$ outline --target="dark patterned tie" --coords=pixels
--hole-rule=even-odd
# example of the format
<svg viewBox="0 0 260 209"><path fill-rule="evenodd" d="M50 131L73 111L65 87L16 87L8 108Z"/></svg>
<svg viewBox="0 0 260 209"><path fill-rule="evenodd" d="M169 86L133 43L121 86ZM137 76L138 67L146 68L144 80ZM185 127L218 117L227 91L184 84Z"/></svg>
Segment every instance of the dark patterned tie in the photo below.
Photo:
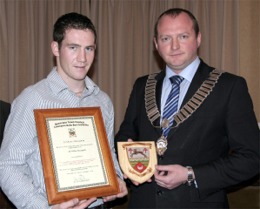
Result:
<svg viewBox="0 0 260 209"><path fill-rule="evenodd" d="M179 76L173 76L169 78L172 84L172 88L166 101L163 113L162 124L163 136L167 137L168 134L173 123L174 118L173 117L176 112L177 112L178 106L179 93L180 89L180 84L183 80L183 78Z"/></svg>

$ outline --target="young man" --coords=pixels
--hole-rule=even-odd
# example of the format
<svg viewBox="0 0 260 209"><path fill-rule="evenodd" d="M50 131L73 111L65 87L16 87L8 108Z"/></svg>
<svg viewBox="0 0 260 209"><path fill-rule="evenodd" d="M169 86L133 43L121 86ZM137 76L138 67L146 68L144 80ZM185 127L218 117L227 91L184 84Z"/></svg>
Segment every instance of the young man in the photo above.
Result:
<svg viewBox="0 0 260 209"><path fill-rule="evenodd" d="M130 139L136 141L155 141L157 146L158 162L154 176L148 183L139 184L134 182L131 190L129 208L219 208L229 208L225 188L240 183L256 175L259 171L259 131L250 96L247 87L246 82L243 78L217 70L209 66L198 57L197 52L201 42L201 35L197 21L193 15L187 10L177 8L168 10L160 15L155 26L154 44L158 52L166 64L166 69L158 73L138 78L134 85L129 101L124 120L116 137L116 141L125 141Z"/></svg>
<svg viewBox="0 0 260 209"><path fill-rule="evenodd" d="M89 18L80 14L74 13L70 13L62 16L57 20L54 26L53 39L51 46L52 51L56 59L57 66L53 68L47 78L27 88L13 101L11 113L7 122L0 154L0 175L1 187L11 201L15 204L17 208L36 209L64 209L69 208L80 209L88 207L93 208L104 208L103 201L109 201L127 194L127 190L124 182L118 177L120 188L119 194L99 199L94 198L80 201L76 198L60 204L54 205L49 205L47 199L41 161L33 109L78 107L99 106L101 109L107 134L111 148L116 170L118 176L122 176L114 151L113 131L114 121L114 112L112 103L107 94L100 90L98 86L86 75L92 64L94 59L96 46L96 32L94 26Z"/></svg>

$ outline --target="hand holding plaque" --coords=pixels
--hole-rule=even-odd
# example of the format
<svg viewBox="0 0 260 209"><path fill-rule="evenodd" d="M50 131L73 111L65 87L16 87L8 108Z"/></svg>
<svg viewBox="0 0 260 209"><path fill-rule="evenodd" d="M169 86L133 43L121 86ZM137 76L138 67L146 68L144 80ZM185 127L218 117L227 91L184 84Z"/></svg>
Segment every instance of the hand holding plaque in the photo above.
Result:
<svg viewBox="0 0 260 209"><path fill-rule="evenodd" d="M155 171L155 166L157 163L157 157L156 153L155 144L153 141L142 141L138 142L118 142L118 147L119 163L123 171L128 177L130 179L139 183L142 183L150 179L153 175Z"/></svg>

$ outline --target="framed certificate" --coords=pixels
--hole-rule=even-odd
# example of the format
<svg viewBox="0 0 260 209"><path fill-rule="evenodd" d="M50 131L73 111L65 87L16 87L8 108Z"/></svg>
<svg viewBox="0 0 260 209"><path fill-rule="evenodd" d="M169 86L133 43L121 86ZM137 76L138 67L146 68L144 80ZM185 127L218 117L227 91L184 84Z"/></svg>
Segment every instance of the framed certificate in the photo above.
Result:
<svg viewBox="0 0 260 209"><path fill-rule="evenodd" d="M80 199L84 199L92 197L101 197L119 193L119 188L116 174L110 149L102 116L101 111L99 107L86 107L82 108L70 108L48 109L35 109L34 112L35 117L42 163L47 195L49 204L57 204L71 199L76 197Z"/></svg>

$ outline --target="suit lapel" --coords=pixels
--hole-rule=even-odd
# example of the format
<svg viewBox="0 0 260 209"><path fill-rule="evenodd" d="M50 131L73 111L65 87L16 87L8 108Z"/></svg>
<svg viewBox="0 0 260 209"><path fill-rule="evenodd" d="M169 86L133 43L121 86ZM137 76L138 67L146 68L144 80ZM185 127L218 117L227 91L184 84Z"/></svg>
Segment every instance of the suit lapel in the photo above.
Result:
<svg viewBox="0 0 260 209"><path fill-rule="evenodd" d="M209 73L209 71L205 68L208 68L208 66L204 63L201 61L201 64L199 66L197 71L194 76L187 92L181 105L181 107L185 105L195 93L199 88L202 84L207 77L208 79Z"/></svg>
<svg viewBox="0 0 260 209"><path fill-rule="evenodd" d="M212 68L207 65L201 60L201 62L194 76L187 92L182 103L180 108L182 108L192 97L200 87L204 81L204 80L208 78L209 74L214 68ZM171 129L168 135L168 139L169 138L173 135L175 128ZM173 126L177 125L176 124L175 120Z"/></svg>
<svg viewBox="0 0 260 209"><path fill-rule="evenodd" d="M156 101L158 109L161 115L161 102L162 88L163 80L165 76L165 71L163 71L159 73L155 78L157 80L156 89ZM160 118L159 118L154 121L154 125L159 127L160 125ZM160 136L162 132L161 128L157 128L156 131L157 131Z"/></svg>

